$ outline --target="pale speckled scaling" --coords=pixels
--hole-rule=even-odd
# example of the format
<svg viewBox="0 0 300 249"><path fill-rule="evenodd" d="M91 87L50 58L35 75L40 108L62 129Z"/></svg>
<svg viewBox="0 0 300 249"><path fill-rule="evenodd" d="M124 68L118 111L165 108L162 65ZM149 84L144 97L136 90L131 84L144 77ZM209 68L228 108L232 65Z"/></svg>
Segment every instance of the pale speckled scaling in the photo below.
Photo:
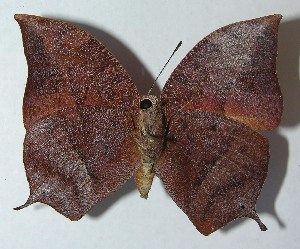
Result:
<svg viewBox="0 0 300 249"><path fill-rule="evenodd" d="M247 217L254 219L262 230L267 230L255 211L256 202L268 172L269 150L268 141L254 130L272 130L279 124L282 112L282 97L276 73L277 35L281 15L274 15L236 23L218 29L199 42L187 55L172 73L163 90L160 100L150 95L140 97L136 87L127 73L110 52L98 41L88 33L63 21L28 15L14 15L22 31L24 48L29 70L23 105L24 124L26 129L24 145L24 164L30 188L30 195L27 202L16 209L21 209L36 202L48 204L60 213L72 220L78 220L90 210L92 206L118 189L135 173L136 182L142 197L147 198L155 174L162 180L168 193L202 234L208 235L236 218Z"/></svg>

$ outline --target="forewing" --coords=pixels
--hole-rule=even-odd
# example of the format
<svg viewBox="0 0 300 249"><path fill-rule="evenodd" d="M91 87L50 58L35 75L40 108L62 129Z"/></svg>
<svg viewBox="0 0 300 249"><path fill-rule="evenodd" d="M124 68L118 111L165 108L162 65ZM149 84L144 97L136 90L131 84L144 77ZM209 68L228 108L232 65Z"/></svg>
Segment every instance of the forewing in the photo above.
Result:
<svg viewBox="0 0 300 249"><path fill-rule="evenodd" d="M179 110L199 110L212 112L222 114L240 121L257 130L267 130L275 128L279 124L282 111L282 97L276 73L277 41L278 26L282 15L273 15L251 20L235 23L219 29L209 35L197 44L187 55L176 68L171 75L164 88L161 97L163 104L165 113L168 121Z"/></svg>
<svg viewBox="0 0 300 249"><path fill-rule="evenodd" d="M87 106L94 106L92 105L120 108L130 111L135 116L138 110L139 98L137 90L130 77L120 64L108 50L96 39L86 32L76 27L62 21L34 16L28 15L15 15L15 18L18 22L22 31L24 48L25 53L28 65L28 78L24 97L23 108L24 122L26 129L33 123L50 116L55 116L57 112L66 107Z"/></svg>
<svg viewBox="0 0 300 249"><path fill-rule="evenodd" d="M76 220L80 218L97 202L119 188L131 177L137 168L140 160L133 136L134 122L138 109L139 97L135 86L120 64L104 46L93 37L84 31L61 21L26 15L15 15L22 31L25 53L28 64L28 77L23 105L24 123L26 130L26 135L24 143L24 163L30 188L30 196L27 202L17 210L36 202L42 202L51 206L64 215L72 220Z"/></svg>
<svg viewBox="0 0 300 249"><path fill-rule="evenodd" d="M249 217L256 220L262 230L266 229L257 216L255 209L256 202L267 174L269 157L268 144L266 139L243 124L217 114L195 111L181 111L171 121L165 149L155 168L155 173L163 182L168 193L180 208L184 211L195 226L202 234L207 235L218 229L234 219L242 217Z"/></svg>

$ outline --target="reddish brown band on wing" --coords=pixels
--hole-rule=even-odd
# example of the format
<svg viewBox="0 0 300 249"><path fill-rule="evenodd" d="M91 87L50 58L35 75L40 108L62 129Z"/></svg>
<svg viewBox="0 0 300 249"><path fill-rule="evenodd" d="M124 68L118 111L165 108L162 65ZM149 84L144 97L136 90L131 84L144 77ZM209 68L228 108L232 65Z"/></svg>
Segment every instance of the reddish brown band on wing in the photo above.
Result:
<svg viewBox="0 0 300 249"><path fill-rule="evenodd" d="M278 26L282 15L273 15L246 21L240 22L229 25L219 29L206 37L195 46L180 63L171 75L163 90L162 99L165 113L168 120L179 110L199 110L219 113L238 120L257 130L268 130L277 127L280 121L282 110L282 97L276 73L277 42Z"/></svg>
<svg viewBox="0 0 300 249"><path fill-rule="evenodd" d="M24 99L23 107L25 128L27 128L33 123L42 120L47 117L55 116L57 112L67 107L85 106L94 105L104 106L112 108L122 108L128 110L135 116L138 110L139 96L136 88L129 76L120 64L106 48L101 43L88 33L76 27L62 21L34 16L28 15L15 15L15 19L19 22L23 37L24 49L28 65L28 77Z"/></svg>
<svg viewBox="0 0 300 249"><path fill-rule="evenodd" d="M24 49L28 64L28 77L23 105L24 123L26 130L26 135L24 143L24 163L30 188L30 196L27 202L18 208L22 208L36 202L46 203L71 220L78 220L94 205L101 199L106 197L119 188L132 176L139 166L140 158L133 135L135 129L133 120L137 117L139 96L136 87L120 64L104 46L88 33L62 21L27 15L16 15L15 18L20 25L23 37Z"/></svg>

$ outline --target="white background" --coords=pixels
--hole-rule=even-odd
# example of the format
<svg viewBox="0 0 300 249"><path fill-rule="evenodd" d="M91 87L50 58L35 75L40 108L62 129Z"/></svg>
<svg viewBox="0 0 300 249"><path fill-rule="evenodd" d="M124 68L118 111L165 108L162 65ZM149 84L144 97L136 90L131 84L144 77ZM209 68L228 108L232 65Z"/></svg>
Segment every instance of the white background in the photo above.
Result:
<svg viewBox="0 0 300 249"><path fill-rule="evenodd" d="M300 128L299 56L300 46L300 0L271 0L243 1L237 0L215 1L146 0L109 1L97 0L91 1L33 0L29 1L1 0L0 7L0 148L0 248L110 248L150 249L157 248L207 248L239 248L300 248L299 224L300 198L300 158L299 154ZM142 93L145 93L177 44L181 39L184 43L159 80L159 88L161 88L171 72L189 50L203 37L219 27L235 22L280 12L284 16L280 26L279 45L278 72L285 102L284 115L280 126L277 130L265 133L270 140L271 154L269 175L257 205L257 209L261 218L268 228L268 232L261 232L254 221L247 219L238 220L207 237L201 235L166 193L161 182L156 177L148 201L140 199L132 180L109 198L100 203L78 222L72 222L45 205L36 204L17 212L12 209L25 202L29 193L22 160L22 145L25 132L22 121L22 100L27 74L27 67L24 55L19 27L12 17L16 13L26 13L61 19L77 24L97 37L114 53L131 75Z"/></svg>

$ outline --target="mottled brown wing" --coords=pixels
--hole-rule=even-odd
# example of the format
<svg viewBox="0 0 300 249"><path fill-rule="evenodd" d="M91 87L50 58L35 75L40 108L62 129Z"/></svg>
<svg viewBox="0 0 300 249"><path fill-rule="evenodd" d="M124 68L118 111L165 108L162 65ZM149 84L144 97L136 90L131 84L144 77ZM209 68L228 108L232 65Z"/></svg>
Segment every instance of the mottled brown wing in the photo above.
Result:
<svg viewBox="0 0 300 249"><path fill-rule="evenodd" d="M155 173L162 180L167 191L178 206L184 211L195 226L202 234L207 235L220 228L236 218L247 217L255 219L262 230L267 230L259 219L255 210L255 205L265 179L267 175L269 155L267 139L244 125L231 119L218 114L196 111L182 111L171 120L166 147L155 168Z"/></svg>
<svg viewBox="0 0 300 249"><path fill-rule="evenodd" d="M278 26L281 19L281 15L274 15L236 23L221 28L210 34L196 45L179 64L171 75L164 88L161 97L165 113L168 120L180 109L189 110L199 110L212 112L222 114L240 121L257 130L267 130L275 128L279 124L282 111L282 98L276 73L277 40Z"/></svg>
<svg viewBox="0 0 300 249"><path fill-rule="evenodd" d="M89 106L97 105L114 108L118 107L134 114L138 111L139 99L139 95L136 87L127 73L121 65L108 50L96 39L86 32L74 26L59 20L45 18L29 15L15 15L15 19L19 22L23 37L24 49L28 65L28 78L24 97L23 108L24 122L26 129L30 124L54 115L64 108L68 107Z"/></svg>
<svg viewBox="0 0 300 249"><path fill-rule="evenodd" d="M28 64L28 79L24 99L23 110L26 133L24 144L24 163L27 177L30 187L30 196L27 202L17 209L22 208L36 202L42 202L51 206L59 212L72 220L78 220L94 205L100 200L119 188L131 177L139 165L139 156L133 136L134 122L138 108L138 94L136 88L127 74L119 63L105 47L89 34L73 26L61 21L26 15L16 15L16 19L20 25L22 31L25 53Z"/></svg>

